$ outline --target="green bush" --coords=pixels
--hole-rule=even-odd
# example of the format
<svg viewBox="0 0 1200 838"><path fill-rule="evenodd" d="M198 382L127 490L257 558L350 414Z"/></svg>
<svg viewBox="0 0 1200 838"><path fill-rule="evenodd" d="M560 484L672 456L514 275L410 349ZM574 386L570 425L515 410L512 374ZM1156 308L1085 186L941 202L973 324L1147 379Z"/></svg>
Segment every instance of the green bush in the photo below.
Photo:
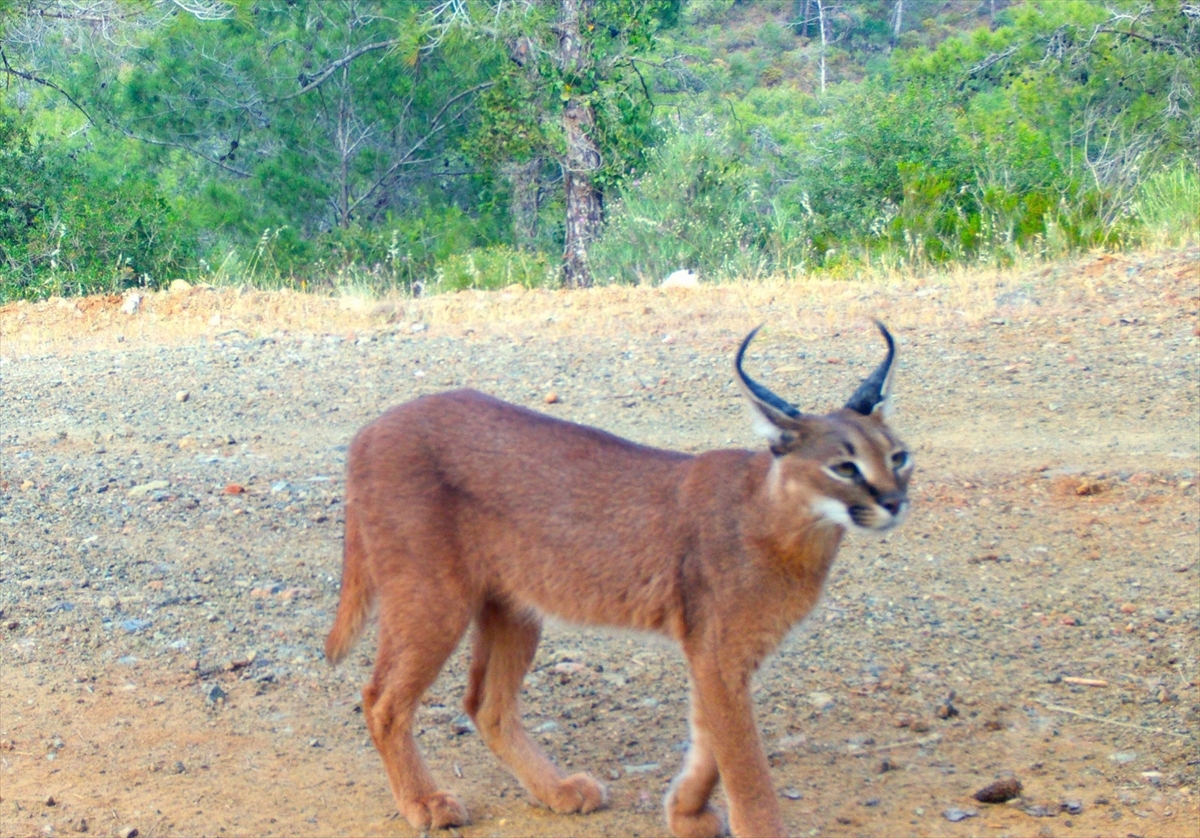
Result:
<svg viewBox="0 0 1200 838"><path fill-rule="evenodd" d="M1180 160L1175 166L1155 172L1141 184L1132 212L1140 223L1142 240L1151 244L1178 244L1196 242L1200 237L1200 172L1195 164L1187 160Z"/></svg>
<svg viewBox="0 0 1200 838"><path fill-rule="evenodd" d="M505 245L496 245L489 247L472 249L460 254L453 254L438 262L433 282L426 286L427 291L436 293L469 289L482 290L496 290L516 284L528 288L557 286L557 269L544 254L521 251Z"/></svg>
<svg viewBox="0 0 1200 838"><path fill-rule="evenodd" d="M109 292L135 285L154 287L182 273L195 260L195 239L170 202L154 184L127 172L113 179L101 165L91 164L88 153L68 154L66 150L37 142L17 116L0 110L0 263L0 299L35 298L57 295Z"/></svg>
<svg viewBox="0 0 1200 838"><path fill-rule="evenodd" d="M678 269L694 270L708 280L762 271L771 259L783 261L799 253L795 227L784 230L776 214L780 208L764 198L754 171L740 162L733 148L709 126L679 131L648 156L648 173L623 185L601 238L590 250L593 273L599 281L634 282L656 282Z"/></svg>

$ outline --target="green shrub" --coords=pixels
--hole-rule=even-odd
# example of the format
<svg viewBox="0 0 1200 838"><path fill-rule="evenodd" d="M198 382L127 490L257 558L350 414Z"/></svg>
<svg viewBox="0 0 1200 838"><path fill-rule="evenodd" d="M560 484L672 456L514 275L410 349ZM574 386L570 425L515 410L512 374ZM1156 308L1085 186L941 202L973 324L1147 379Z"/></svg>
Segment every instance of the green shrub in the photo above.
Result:
<svg viewBox="0 0 1200 838"><path fill-rule="evenodd" d="M1154 173L1141 184L1133 209L1133 214L1141 225L1141 239L1152 244L1177 244L1194 242L1200 239L1200 174L1195 164L1187 160L1180 160L1174 166Z"/></svg>
<svg viewBox="0 0 1200 838"><path fill-rule="evenodd" d="M505 245L496 245L489 247L472 249L460 254L453 254L438 262L433 282L426 286L427 291L436 293L469 289L484 290L496 290L516 284L528 288L557 286L557 266L553 266L544 254L521 251Z"/></svg>
<svg viewBox="0 0 1200 838"><path fill-rule="evenodd" d="M57 295L109 292L136 285L155 287L181 274L195 260L195 238L184 220L155 184L131 172L119 172L115 178L101 165L91 165L89 153L68 154L67 150L38 142L14 114L0 112L0 299L35 298Z"/></svg>
<svg viewBox="0 0 1200 838"><path fill-rule="evenodd" d="M687 268L711 279L761 270L764 255L760 250L761 214L769 217L772 205L764 200L752 170L740 163L730 146L711 129L700 128L678 132L648 156L648 174L624 184L601 237L590 249L593 274L599 281L634 282L657 282L675 270ZM791 239L777 236L777 244Z"/></svg>

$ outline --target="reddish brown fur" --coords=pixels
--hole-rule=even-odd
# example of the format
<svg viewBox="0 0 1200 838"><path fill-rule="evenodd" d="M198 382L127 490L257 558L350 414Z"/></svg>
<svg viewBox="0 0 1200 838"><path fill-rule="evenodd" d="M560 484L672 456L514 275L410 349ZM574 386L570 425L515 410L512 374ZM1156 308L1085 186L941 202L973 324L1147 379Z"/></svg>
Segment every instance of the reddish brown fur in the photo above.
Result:
<svg viewBox="0 0 1200 838"><path fill-rule="evenodd" d="M716 451L695 456L643 447L595 429L557 420L466 389L422 398L395 408L361 430L349 450L343 587L337 616L325 649L332 664L342 659L362 629L372 601L379 602L380 645L373 677L364 691L364 716L385 765L399 809L416 828L462 824L467 812L449 793L437 789L416 747L411 728L416 705L472 622L477 626L465 705L483 739L537 799L559 812L588 812L605 804L604 788L588 775L564 776L525 734L519 720L518 692L539 640L542 613L585 624L631 627L666 634L682 644L692 675L692 749L666 800L668 824L676 836L717 836L724 824L708 801L719 777L724 781L735 835L781 835L784 827L753 717L749 680L755 668L814 606L845 529L811 511L812 499L851 491L820 470L824 461L841 455L847 433L868 449L871 469L890 454L875 450L879 438L895 445L878 412L866 417L844 410L830 416L795 419L785 452Z"/></svg>

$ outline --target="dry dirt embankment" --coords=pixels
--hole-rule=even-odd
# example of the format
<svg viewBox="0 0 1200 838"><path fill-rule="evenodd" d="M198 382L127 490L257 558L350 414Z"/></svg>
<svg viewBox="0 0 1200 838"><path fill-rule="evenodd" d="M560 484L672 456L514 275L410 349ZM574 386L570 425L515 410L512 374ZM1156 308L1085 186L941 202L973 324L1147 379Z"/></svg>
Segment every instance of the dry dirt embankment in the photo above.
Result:
<svg viewBox="0 0 1200 838"><path fill-rule="evenodd" d="M426 392L465 385L646 443L688 450L756 445L730 374L731 351L751 325L769 322L747 363L751 372L807 410L837 407L881 355L868 316L883 317L901 340L895 425L917 454L913 516L887 539L847 541L822 603L759 677L756 707L789 827L796 834L1195 835L1200 737L1197 483L1200 431L1197 367L1198 251L1093 258L1014 275L976 274L917 282L477 294L384 303L198 289L149 295L128 315L121 299L97 298L0 307L0 444L0 835L67 834L86 821L90 834L191 835L405 835L356 704L374 649L365 641L338 671L319 659L340 573L341 466L350 435L386 407ZM421 742L438 778L458 791L476 819L463 835L663 835L659 801L686 739L686 683L678 654L645 638L550 626L526 686L526 722L560 764L597 774L610 785L612 806L588 818L563 818L538 810L460 720L464 659L456 654L421 708ZM977 804L974 791L1010 773L1022 781L1025 796L1012 804Z"/></svg>

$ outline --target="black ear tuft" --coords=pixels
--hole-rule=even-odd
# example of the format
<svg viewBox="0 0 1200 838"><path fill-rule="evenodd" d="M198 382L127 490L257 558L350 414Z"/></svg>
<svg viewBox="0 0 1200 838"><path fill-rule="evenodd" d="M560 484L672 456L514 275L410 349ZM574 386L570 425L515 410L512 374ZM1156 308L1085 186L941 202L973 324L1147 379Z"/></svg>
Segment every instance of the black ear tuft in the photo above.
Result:
<svg viewBox="0 0 1200 838"><path fill-rule="evenodd" d="M744 370L742 364L747 347L761 326L751 331L742 342L735 356L734 369L736 379L751 408L755 431L770 441L773 451L775 446L779 445L785 434L785 429L794 420L802 416L800 410L748 376Z"/></svg>
<svg viewBox="0 0 1200 838"><path fill-rule="evenodd" d="M888 349L884 360L860 385L845 405L846 408L868 417L889 395L892 368L895 356L895 343L893 337L881 321L875 320L876 324L887 343Z"/></svg>
<svg viewBox="0 0 1200 838"><path fill-rule="evenodd" d="M801 415L800 410L751 378L745 373L742 366L744 355L751 341L762 327L761 323L744 338L735 357L735 373L747 397L754 403L763 408L766 414L795 418Z"/></svg>

